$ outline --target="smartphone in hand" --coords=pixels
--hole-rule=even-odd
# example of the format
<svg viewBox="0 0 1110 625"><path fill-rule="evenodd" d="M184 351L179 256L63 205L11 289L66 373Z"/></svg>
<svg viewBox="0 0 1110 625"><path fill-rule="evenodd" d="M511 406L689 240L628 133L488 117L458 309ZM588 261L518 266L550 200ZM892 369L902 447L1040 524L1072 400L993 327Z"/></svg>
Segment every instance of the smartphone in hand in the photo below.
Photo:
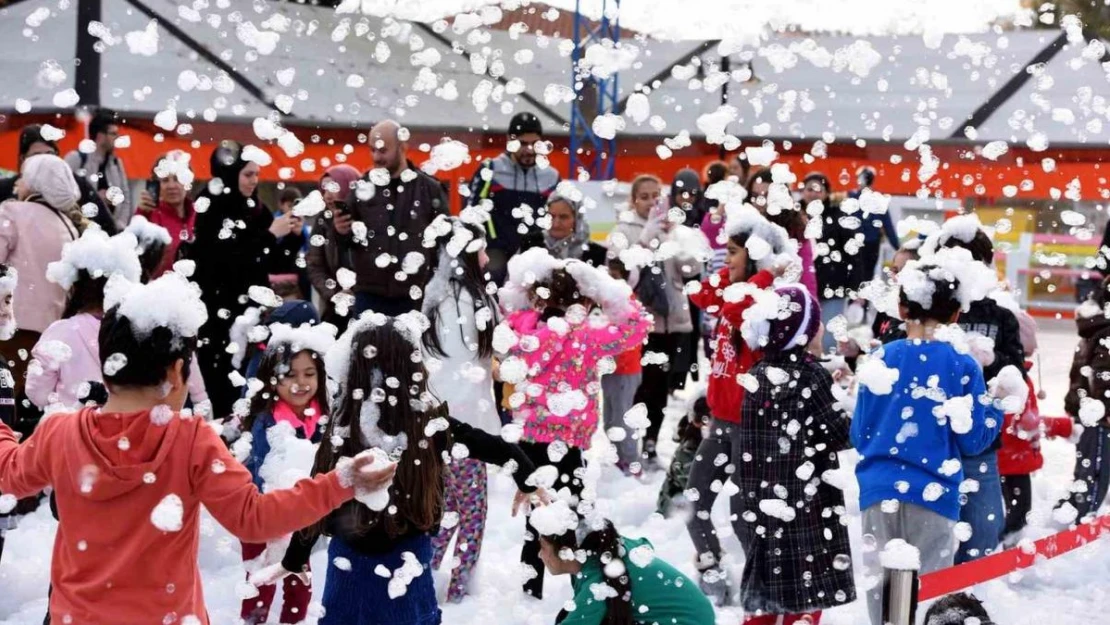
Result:
<svg viewBox="0 0 1110 625"><path fill-rule="evenodd" d="M158 180L154 178L151 178L146 181L145 189L152 199L155 206L159 205L160 199L160 184Z"/></svg>

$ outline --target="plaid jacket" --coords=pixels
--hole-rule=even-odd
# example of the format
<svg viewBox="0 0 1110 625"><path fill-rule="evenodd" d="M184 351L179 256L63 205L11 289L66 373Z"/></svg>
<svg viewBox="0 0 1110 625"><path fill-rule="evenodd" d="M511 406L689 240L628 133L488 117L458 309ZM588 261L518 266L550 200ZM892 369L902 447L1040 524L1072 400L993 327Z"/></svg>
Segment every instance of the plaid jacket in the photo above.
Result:
<svg viewBox="0 0 1110 625"><path fill-rule="evenodd" d="M769 354L750 371L760 381L758 390L746 394L737 431L739 449L745 450L734 477L742 507L733 511L740 515L735 524L747 558L742 578L742 605L747 613L760 612L776 614L804 613L842 605L856 599L851 565L851 554L843 492L822 480L823 473L838 468L837 452L848 447L850 421L844 413L834 407L831 376L812 357L799 348L785 353Z"/></svg>

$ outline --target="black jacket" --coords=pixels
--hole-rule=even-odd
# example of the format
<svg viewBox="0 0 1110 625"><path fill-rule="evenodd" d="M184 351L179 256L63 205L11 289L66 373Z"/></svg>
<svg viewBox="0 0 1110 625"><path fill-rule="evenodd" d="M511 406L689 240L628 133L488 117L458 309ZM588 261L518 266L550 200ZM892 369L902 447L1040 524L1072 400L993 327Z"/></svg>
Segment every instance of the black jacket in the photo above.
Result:
<svg viewBox="0 0 1110 625"><path fill-rule="evenodd" d="M1023 348L1020 338L1020 328L1016 317L1013 312L998 304L994 299L987 297L972 304L969 311L960 313L957 323L966 332L975 332L994 340L995 359L992 364L984 368L984 377L988 382L997 375L1004 366L1013 365L1021 372L1025 373Z"/></svg>
<svg viewBox="0 0 1110 625"><path fill-rule="evenodd" d="M437 432L431 439L438 453L450 452L454 442L467 446L470 458L497 465L504 465L511 460L518 465L512 477L521 491L533 492L536 488L525 483L536 467L519 446L505 442L501 437L492 435L447 416L450 427L447 432ZM396 544L422 532L413 529L402 535L391 537L381 523L368 528L355 528L353 512L362 504L352 499L330 514L325 521L325 534L340 537L357 551L367 554L387 553L394 549ZM317 526L313 525L294 534L282 562L287 571L301 572L308 563L312 548L320 536ZM398 492L395 485L391 490L391 501L405 495ZM438 524L427 532L435 536L439 529ZM443 489L442 477L439 486Z"/></svg>
<svg viewBox="0 0 1110 625"><path fill-rule="evenodd" d="M814 261L819 295L822 300L852 297L866 277L863 259L857 247L854 253L849 253L847 246L848 242L857 237L862 241L862 235L858 227L858 218L845 215L836 203L825 208L821 217L823 226L821 238L815 242Z"/></svg>
<svg viewBox="0 0 1110 625"><path fill-rule="evenodd" d="M416 177L406 183L396 178L387 186L376 187L373 196L366 200L358 200L358 189L353 191L347 202L356 225L360 222L366 227L365 238L353 234L339 238L341 246L349 252L357 279L354 290L388 298L409 298L412 286L425 287L432 270L427 260L432 250L423 246L424 229L438 216L449 211L445 192L437 179L421 172L410 163L408 168L416 173ZM416 253L423 255L425 261L414 274L401 271L407 254ZM378 266L379 258L387 254L391 261L384 267Z"/></svg>
<svg viewBox="0 0 1110 625"><path fill-rule="evenodd" d="M747 556L742 577L743 606L746 612L805 613L850 603L855 597L855 585L851 569L851 555L843 491L821 479L825 473L839 468L837 452L849 447L850 418L834 405L832 376L802 348L782 353L768 353L750 370L760 386L744 398L735 447L745 451L733 476L741 503L733 506L744 513L733 523ZM773 368L786 375L790 383L771 382L768 375ZM777 501L782 511L775 514L768 504Z"/></svg>

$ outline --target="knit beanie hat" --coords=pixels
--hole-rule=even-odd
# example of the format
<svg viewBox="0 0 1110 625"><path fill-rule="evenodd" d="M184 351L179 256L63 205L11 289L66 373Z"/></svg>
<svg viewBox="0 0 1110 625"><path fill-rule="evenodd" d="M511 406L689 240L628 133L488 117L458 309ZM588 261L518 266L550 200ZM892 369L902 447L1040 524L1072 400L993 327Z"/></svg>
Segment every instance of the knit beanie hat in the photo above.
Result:
<svg viewBox="0 0 1110 625"><path fill-rule="evenodd" d="M763 319L755 318L746 319L742 332L751 349L759 349L767 353L777 353L808 345L818 333L821 322L821 314L819 304L802 284L790 284L776 288L773 293L777 298L777 313L772 313Z"/></svg>
<svg viewBox="0 0 1110 625"><path fill-rule="evenodd" d="M22 182L31 192L42 197L46 203L58 210L65 210L75 205L80 197L80 192L72 170L60 157L49 154L41 154L29 158L23 162L21 173Z"/></svg>

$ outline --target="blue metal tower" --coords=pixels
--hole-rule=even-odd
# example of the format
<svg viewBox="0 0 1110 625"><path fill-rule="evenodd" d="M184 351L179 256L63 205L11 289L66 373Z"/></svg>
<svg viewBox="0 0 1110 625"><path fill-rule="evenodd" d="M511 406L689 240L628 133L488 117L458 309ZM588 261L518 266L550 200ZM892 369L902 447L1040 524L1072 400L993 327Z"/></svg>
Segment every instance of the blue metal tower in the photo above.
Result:
<svg viewBox="0 0 1110 625"><path fill-rule="evenodd" d="M598 137L591 126L595 117L608 113L618 113L618 76L616 72L604 78L596 77L582 64L586 48L593 43L601 43L607 40L615 45L620 43L619 9L621 0L602 0L602 17L595 27L581 15L581 0L576 0L573 30L573 41L575 45L572 55L572 86L575 96L572 105L569 139L570 156L567 177L576 181L581 171L585 171L591 180L609 180L614 176L617 140ZM609 4L613 4L617 9L615 18L611 20L608 14Z"/></svg>

